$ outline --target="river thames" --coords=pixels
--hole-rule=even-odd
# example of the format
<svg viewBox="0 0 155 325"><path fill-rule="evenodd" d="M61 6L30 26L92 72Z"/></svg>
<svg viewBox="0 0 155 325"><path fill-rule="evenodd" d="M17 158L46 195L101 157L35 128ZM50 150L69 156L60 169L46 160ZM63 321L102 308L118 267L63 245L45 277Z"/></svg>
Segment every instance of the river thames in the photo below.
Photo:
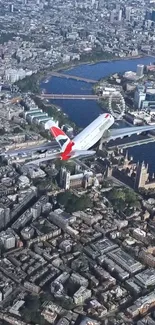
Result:
<svg viewBox="0 0 155 325"><path fill-rule="evenodd" d="M154 62L155 58L151 57L146 57L142 58L128 60L123 60L108 62L101 62L94 64L85 64L74 67L69 70L63 71L63 73L82 77L90 79L98 80L112 74L121 72L122 73L126 71L136 71L137 64L142 64L146 65ZM77 100L65 100L52 100L52 102L61 107L63 112L67 114L69 118L79 126L84 127L94 120L99 114L103 113L99 105L95 101ZM41 84L41 88L46 90L47 93L68 94L92 94L92 85L87 83L70 79L52 77L48 83L42 82ZM129 155L133 156L135 161L141 161L143 160L150 165L149 166L150 172L155 172L155 143L151 143L146 145L134 147L128 149ZM121 121L120 126L125 126Z"/></svg>

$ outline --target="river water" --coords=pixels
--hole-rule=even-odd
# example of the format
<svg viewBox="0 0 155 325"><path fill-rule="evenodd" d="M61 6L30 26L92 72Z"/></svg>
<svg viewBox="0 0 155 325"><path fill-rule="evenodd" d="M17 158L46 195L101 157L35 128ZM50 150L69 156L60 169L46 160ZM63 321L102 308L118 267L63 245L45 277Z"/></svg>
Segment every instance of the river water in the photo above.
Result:
<svg viewBox="0 0 155 325"><path fill-rule="evenodd" d="M66 74L74 75L79 76L90 79L98 80L107 76L111 74L128 71L136 71L137 64L149 64L154 62L155 58L151 57L146 57L142 58L129 60L123 60L108 62L102 62L94 64L85 64L69 69L71 70L62 71ZM52 102L60 106L64 112L68 115L71 120L81 127L85 127L95 119L99 114L103 113L99 105L95 101L77 100L65 100L53 100ZM41 88L46 90L47 93L68 94L92 94L92 85L84 82L68 79L62 78L52 77L48 83L41 82ZM150 172L155 172L155 143L151 143L146 145L134 147L128 149L129 155L133 156L135 161L144 161L149 164L149 168ZM121 127L125 126L124 122L118 123Z"/></svg>

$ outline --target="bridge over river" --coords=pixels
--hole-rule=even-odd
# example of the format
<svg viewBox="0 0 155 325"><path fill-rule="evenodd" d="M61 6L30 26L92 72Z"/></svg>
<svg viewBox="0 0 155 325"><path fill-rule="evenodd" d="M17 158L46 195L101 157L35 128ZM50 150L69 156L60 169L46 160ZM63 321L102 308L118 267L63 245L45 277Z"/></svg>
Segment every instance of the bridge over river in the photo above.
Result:
<svg viewBox="0 0 155 325"><path fill-rule="evenodd" d="M64 94L62 93L58 94L50 93L46 93L42 92L41 94L36 97L38 97L42 99L51 99L55 100L59 99L70 100L91 100L108 99L110 98L110 94L97 94L99 95L93 94ZM112 100L116 100L118 103L118 99L120 102L120 93L118 92L114 93L113 92Z"/></svg>
<svg viewBox="0 0 155 325"><path fill-rule="evenodd" d="M97 95L80 95L74 94L76 95L72 94L40 94L42 95L38 96L39 97L42 99L59 99L72 100L76 99L74 100L98 100L100 97Z"/></svg>
<svg viewBox="0 0 155 325"><path fill-rule="evenodd" d="M50 76L62 78L72 79L74 80L81 81L89 83L96 83L99 81L95 80L86 78L78 76L71 75L57 72L52 72L51 71Z"/></svg>
<svg viewBox="0 0 155 325"><path fill-rule="evenodd" d="M115 150L116 148L119 149L125 149L136 146L141 145L147 144L150 143L155 142L155 137L154 136L144 139L135 141L129 142L126 143L113 146L108 146L108 150Z"/></svg>

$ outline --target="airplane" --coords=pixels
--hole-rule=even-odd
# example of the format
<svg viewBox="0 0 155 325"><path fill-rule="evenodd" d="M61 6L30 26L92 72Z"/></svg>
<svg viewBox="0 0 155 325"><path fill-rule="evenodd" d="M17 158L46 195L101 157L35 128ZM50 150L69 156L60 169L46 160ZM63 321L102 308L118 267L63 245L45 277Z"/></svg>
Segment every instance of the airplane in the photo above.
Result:
<svg viewBox="0 0 155 325"><path fill-rule="evenodd" d="M49 131L54 138L58 144L60 149L59 152L48 154L48 150L53 151L53 144L49 142L37 147L22 149L14 150L10 155L19 154L27 152L47 152L47 155L44 157L36 160L30 161L37 164L41 162L58 158L62 160L66 160L73 159L77 157L85 157L95 155L96 151L90 149L102 138L105 143L109 142L110 140L114 140L119 138L123 138L135 134L139 134L148 132L152 130L155 130L155 126L148 126L150 125L135 127L129 127L117 129L109 129L114 123L114 117L109 113L104 113L99 116L90 124L88 126L72 139L69 138L62 129L61 129L51 120L47 121L45 125L45 129ZM9 155L10 150L4 153L5 155ZM26 163L29 164L30 162Z"/></svg>

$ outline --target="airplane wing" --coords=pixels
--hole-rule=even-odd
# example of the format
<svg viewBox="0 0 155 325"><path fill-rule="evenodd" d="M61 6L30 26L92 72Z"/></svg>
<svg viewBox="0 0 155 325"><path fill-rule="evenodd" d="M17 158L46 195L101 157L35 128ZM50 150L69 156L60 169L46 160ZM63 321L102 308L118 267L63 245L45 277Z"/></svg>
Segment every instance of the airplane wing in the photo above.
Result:
<svg viewBox="0 0 155 325"><path fill-rule="evenodd" d="M120 138L127 137L125 136L130 136L136 134L138 135L144 132L147 132L153 130L155 131L155 125L153 126L146 125L146 126L133 127L129 127L117 129L111 129L109 130L109 134L106 140L108 141L113 140Z"/></svg>
<svg viewBox="0 0 155 325"><path fill-rule="evenodd" d="M25 165L31 165L33 164L38 165L42 162L43 162L56 159L61 159L61 152L56 152L58 153L53 153L48 155L48 156L34 160L31 161L26 163ZM70 158L73 159L76 157L86 157L91 156L96 154L96 151L88 150L76 150L72 152Z"/></svg>
<svg viewBox="0 0 155 325"><path fill-rule="evenodd" d="M31 165L35 164L33 165L38 165L42 162L43 162L56 159L60 158L60 152L56 152L58 153L53 153L45 157L34 160L32 160L29 162L25 163L25 165Z"/></svg>
<svg viewBox="0 0 155 325"><path fill-rule="evenodd" d="M7 151L2 152L1 155L14 156L26 153L27 154L39 151L50 150L58 149L59 148L58 144L54 141L49 142L45 143L44 143L40 145L36 146L28 146L24 148L15 149L11 149Z"/></svg>

